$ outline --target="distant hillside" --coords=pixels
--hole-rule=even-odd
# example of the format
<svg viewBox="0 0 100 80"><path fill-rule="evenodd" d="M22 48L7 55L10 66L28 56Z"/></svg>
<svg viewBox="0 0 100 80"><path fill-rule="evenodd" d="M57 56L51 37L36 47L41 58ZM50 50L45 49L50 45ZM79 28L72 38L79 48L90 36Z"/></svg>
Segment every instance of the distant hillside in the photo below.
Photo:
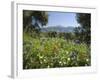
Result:
<svg viewBox="0 0 100 80"><path fill-rule="evenodd" d="M74 27L70 26L66 27L60 26L50 26L52 27L41 28L41 31L44 32L54 31L57 32L73 32L74 31Z"/></svg>

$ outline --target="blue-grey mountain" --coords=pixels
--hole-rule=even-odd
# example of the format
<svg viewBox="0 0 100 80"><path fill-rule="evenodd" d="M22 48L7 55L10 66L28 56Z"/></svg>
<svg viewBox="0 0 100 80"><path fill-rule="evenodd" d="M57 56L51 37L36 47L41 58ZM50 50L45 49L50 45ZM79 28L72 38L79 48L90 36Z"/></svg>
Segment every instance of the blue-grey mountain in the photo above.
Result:
<svg viewBox="0 0 100 80"><path fill-rule="evenodd" d="M52 31L59 32L73 32L74 31L74 27L70 26L66 27L60 26L51 26L49 27L41 28L41 32L48 32Z"/></svg>

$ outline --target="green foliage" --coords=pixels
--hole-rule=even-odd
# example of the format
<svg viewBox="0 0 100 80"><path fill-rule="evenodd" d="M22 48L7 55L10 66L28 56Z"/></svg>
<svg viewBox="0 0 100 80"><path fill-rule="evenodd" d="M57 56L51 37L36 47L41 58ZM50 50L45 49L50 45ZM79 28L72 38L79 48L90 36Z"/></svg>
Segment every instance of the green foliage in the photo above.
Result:
<svg viewBox="0 0 100 80"><path fill-rule="evenodd" d="M82 66L90 66L90 50L89 48L85 43L77 44L70 40L68 40L61 38L56 37L52 38L48 37L48 38L43 37L39 38L33 38L28 35L29 34L24 33L23 46L23 69L27 69L42 68L50 68L61 67L65 67Z"/></svg>
<svg viewBox="0 0 100 80"><path fill-rule="evenodd" d="M25 32L29 32L32 33L34 31L39 32L40 28L41 27L47 24L48 20L48 14L44 11L35 11L27 10L23 10L23 28ZM32 20L34 20L34 25L32 21Z"/></svg>
<svg viewBox="0 0 100 80"><path fill-rule="evenodd" d="M91 41L91 14L85 13L77 13L77 17L76 15L77 22L81 25L75 29L76 38L83 42L85 42L85 43L90 45Z"/></svg>

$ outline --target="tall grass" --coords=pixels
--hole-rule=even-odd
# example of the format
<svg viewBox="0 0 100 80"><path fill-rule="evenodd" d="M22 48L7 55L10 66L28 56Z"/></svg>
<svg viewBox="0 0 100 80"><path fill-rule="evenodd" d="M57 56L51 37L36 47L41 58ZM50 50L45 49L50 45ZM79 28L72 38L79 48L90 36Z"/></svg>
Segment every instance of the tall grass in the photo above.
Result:
<svg viewBox="0 0 100 80"><path fill-rule="evenodd" d="M90 53L90 48L84 43L77 44L73 41L68 40L61 38L48 38L50 37L46 38L45 37L37 38L33 38L27 34L24 33L23 42L23 68L26 69L43 68L47 68L64 67L70 67L77 66L75 67L82 66L89 66L91 65L90 58L91 58Z"/></svg>

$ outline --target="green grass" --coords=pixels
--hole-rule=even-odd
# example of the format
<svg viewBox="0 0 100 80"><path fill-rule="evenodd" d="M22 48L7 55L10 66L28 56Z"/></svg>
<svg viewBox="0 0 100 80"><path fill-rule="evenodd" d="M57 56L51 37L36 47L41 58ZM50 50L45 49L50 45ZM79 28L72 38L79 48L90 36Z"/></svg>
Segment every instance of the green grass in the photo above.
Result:
<svg viewBox="0 0 100 80"><path fill-rule="evenodd" d="M29 36L30 35L24 33L23 42L23 68L26 69L44 68L48 68L63 67L71 67L86 66L90 66L91 61L90 58L90 49L85 43L77 44L76 45L73 41L62 39L64 38L44 38L46 37L38 38L33 38ZM74 52L75 54L73 57Z"/></svg>

